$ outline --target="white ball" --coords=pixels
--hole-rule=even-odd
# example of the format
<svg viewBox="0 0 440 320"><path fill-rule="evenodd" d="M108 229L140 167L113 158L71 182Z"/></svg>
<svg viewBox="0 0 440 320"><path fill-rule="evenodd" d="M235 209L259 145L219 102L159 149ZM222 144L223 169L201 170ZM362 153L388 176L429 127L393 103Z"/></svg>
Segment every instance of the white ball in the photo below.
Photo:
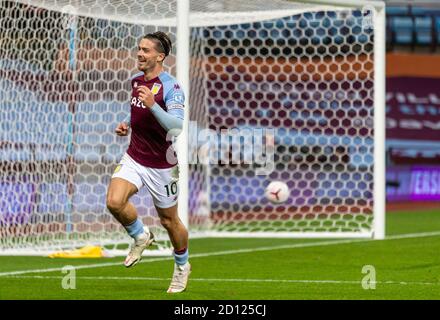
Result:
<svg viewBox="0 0 440 320"><path fill-rule="evenodd" d="M273 203L279 204L285 202L288 198L290 193L287 184L281 181L273 181L266 187L265 191L265 195L268 200Z"/></svg>

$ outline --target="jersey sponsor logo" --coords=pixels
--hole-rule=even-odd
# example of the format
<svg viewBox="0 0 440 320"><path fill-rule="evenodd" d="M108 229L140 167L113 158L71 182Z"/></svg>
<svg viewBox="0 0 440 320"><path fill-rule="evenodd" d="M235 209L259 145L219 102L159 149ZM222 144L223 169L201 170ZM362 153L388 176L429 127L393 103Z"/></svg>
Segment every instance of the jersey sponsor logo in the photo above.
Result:
<svg viewBox="0 0 440 320"><path fill-rule="evenodd" d="M161 84L157 83L154 83L153 87L152 87L151 91L155 96L158 93L161 87Z"/></svg>
<svg viewBox="0 0 440 320"><path fill-rule="evenodd" d="M182 109L185 107L181 104L174 104L167 106L167 109L168 111L174 109Z"/></svg>
<svg viewBox="0 0 440 320"><path fill-rule="evenodd" d="M147 108L143 104L140 99L136 97L132 97L131 102L131 106L145 108L143 109Z"/></svg>

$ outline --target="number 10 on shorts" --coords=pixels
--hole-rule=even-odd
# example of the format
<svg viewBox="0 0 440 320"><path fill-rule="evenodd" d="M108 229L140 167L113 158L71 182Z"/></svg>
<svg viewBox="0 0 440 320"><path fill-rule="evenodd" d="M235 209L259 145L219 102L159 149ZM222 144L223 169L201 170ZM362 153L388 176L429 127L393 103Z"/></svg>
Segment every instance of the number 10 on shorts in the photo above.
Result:
<svg viewBox="0 0 440 320"><path fill-rule="evenodd" d="M178 186L176 181L166 185L165 186L166 192L168 197L169 197L176 194L178 189Z"/></svg>

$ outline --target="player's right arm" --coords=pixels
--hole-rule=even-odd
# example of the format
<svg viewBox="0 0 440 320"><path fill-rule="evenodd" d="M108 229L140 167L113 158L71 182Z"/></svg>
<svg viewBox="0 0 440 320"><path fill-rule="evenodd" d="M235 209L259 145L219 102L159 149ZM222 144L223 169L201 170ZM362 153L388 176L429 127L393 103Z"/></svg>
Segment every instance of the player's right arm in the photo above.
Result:
<svg viewBox="0 0 440 320"><path fill-rule="evenodd" d="M115 130L115 133L119 136L127 136L129 131L130 123L130 114L120 123L119 123Z"/></svg>

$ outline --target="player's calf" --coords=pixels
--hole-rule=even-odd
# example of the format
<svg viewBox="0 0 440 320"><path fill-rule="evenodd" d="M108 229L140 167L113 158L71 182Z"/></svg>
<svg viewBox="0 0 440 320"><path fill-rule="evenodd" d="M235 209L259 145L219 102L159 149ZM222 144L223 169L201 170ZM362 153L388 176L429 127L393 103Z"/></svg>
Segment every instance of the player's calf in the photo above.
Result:
<svg viewBox="0 0 440 320"><path fill-rule="evenodd" d="M174 256L175 262L173 275L171 283L167 291L169 293L178 293L183 291L186 289L190 273L191 273L191 266L188 261L189 257L188 246L188 231L179 218L177 212L177 205L167 208L156 207L159 215L161 224L167 231L174 248Z"/></svg>

